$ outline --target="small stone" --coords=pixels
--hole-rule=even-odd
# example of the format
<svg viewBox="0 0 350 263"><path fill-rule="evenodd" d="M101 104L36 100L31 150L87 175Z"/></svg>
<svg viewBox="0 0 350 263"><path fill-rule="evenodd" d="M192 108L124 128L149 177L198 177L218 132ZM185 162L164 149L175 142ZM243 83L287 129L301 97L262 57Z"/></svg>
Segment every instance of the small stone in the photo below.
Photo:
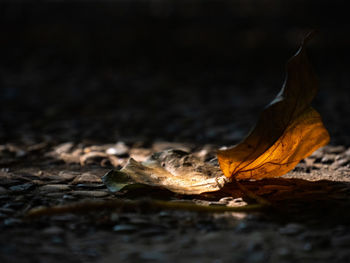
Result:
<svg viewBox="0 0 350 263"><path fill-rule="evenodd" d="M61 171L57 174L50 174L44 173L41 177L43 178L41 179L51 180L59 182L65 182L73 180L76 176L80 174L81 173L76 172L66 171Z"/></svg>
<svg viewBox="0 0 350 263"><path fill-rule="evenodd" d="M61 154L69 152L73 147L74 144L71 142L66 142L68 143L64 143L57 146L53 149L53 152L58 155L62 155Z"/></svg>
<svg viewBox="0 0 350 263"><path fill-rule="evenodd" d="M62 198L65 200L73 200L78 199L76 197L69 194L65 194L65 196L64 194Z"/></svg>
<svg viewBox="0 0 350 263"><path fill-rule="evenodd" d="M106 153L110 155L120 156L124 156L128 155L129 147L123 142L118 142L115 146L111 147L106 150Z"/></svg>
<svg viewBox="0 0 350 263"><path fill-rule="evenodd" d="M62 198L64 194L63 192L48 192L50 193L45 192L45 196L51 198Z"/></svg>
<svg viewBox="0 0 350 263"><path fill-rule="evenodd" d="M304 227L302 225L294 223L290 223L286 225L286 226L279 229L279 233L285 235L290 235L290 236L299 234L300 233L304 230Z"/></svg>
<svg viewBox="0 0 350 263"><path fill-rule="evenodd" d="M349 166L350 162L350 160L348 159L339 159L335 161L332 165L333 168L336 169L341 167L345 167Z"/></svg>
<svg viewBox="0 0 350 263"><path fill-rule="evenodd" d="M119 224L121 225L116 225L113 227L113 231L119 233L123 233L127 234L128 233L132 233L138 230L138 227L134 226L135 225L123 224Z"/></svg>
<svg viewBox="0 0 350 263"><path fill-rule="evenodd" d="M0 172L8 173L10 170L10 168L4 167L6 168L2 168L1 167Z"/></svg>
<svg viewBox="0 0 350 263"><path fill-rule="evenodd" d="M49 184L47 185L41 186L39 189L40 191L45 192L57 192L66 191L70 190L70 186L69 185L61 184Z"/></svg>
<svg viewBox="0 0 350 263"><path fill-rule="evenodd" d="M152 155L152 151L148 149L142 148L134 148L130 150L130 157L134 159L139 162L145 161Z"/></svg>
<svg viewBox="0 0 350 263"><path fill-rule="evenodd" d="M347 149L344 146L340 145L336 146L332 146L328 145L326 148L325 146L325 150L327 153L338 154L343 152Z"/></svg>
<svg viewBox="0 0 350 263"><path fill-rule="evenodd" d="M78 184L77 183L76 188L87 189L104 189L107 187L103 184Z"/></svg>
<svg viewBox="0 0 350 263"><path fill-rule="evenodd" d="M322 150L323 149L319 149L314 152L313 153L310 157L309 155L309 158L314 159L319 159L321 160L324 154Z"/></svg>
<svg viewBox="0 0 350 263"><path fill-rule="evenodd" d="M323 157L322 156L321 162L324 164L332 164L334 162L335 158L335 157L331 155L327 155Z"/></svg>
<svg viewBox="0 0 350 263"><path fill-rule="evenodd" d="M73 191L72 194L76 196L88 197L92 197L96 198L108 196L110 194L104 191Z"/></svg>
<svg viewBox="0 0 350 263"><path fill-rule="evenodd" d="M101 178L99 176L89 173L84 173L80 175L79 175L73 180L72 184L79 184L96 183L101 184L102 182Z"/></svg>
<svg viewBox="0 0 350 263"><path fill-rule="evenodd" d="M229 196L230 197L224 197L219 200L219 202L226 203L230 202L234 200L234 198Z"/></svg>
<svg viewBox="0 0 350 263"><path fill-rule="evenodd" d="M145 251L147 252L142 252L140 255L141 260L143 260L155 262L165 262L165 257L163 253L156 251Z"/></svg>
<svg viewBox="0 0 350 263"><path fill-rule="evenodd" d="M171 214L167 211L162 211L160 212L159 213L159 217L162 218L171 218Z"/></svg>
<svg viewBox="0 0 350 263"><path fill-rule="evenodd" d="M14 185L16 186L11 186L9 189L14 192L22 192L27 191L34 187L34 184L30 183L24 183L26 184Z"/></svg>
<svg viewBox="0 0 350 263"><path fill-rule="evenodd" d="M174 149L183 151L188 153L192 151L191 150L192 146L188 144L179 143L173 142L155 142L152 146L153 151L156 152L161 152L167 150Z"/></svg>
<svg viewBox="0 0 350 263"><path fill-rule="evenodd" d="M19 224L22 222L20 219L13 218L9 218L4 220L4 225L9 226L11 226Z"/></svg>
<svg viewBox="0 0 350 263"><path fill-rule="evenodd" d="M64 230L62 228L55 226L51 226L53 227L49 227L42 230L42 233L46 235L59 235L64 233Z"/></svg>
<svg viewBox="0 0 350 263"><path fill-rule="evenodd" d="M132 217L134 218L130 218L130 222L129 223L131 224L145 227L146 226L150 226L152 225L150 221L151 220L143 219L145 218L136 217Z"/></svg>

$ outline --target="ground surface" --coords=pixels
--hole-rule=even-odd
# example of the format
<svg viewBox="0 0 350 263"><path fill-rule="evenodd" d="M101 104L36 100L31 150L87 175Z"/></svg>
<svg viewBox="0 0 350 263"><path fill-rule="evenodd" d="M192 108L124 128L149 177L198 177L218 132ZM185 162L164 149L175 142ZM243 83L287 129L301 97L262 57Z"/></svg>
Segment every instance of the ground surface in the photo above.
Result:
<svg viewBox="0 0 350 263"><path fill-rule="evenodd" d="M21 158L21 163L7 163L9 168L3 168L0 173L1 185L1 256L2 262L59 262L63 260L69 262L138 262L142 260L153 262L176 262L180 257L183 262L234 262L242 260L246 262L315 262L345 262L349 256L348 248L350 240L349 222L350 174L350 151L338 146L324 148L300 164L290 173L282 178L243 183L248 189L272 202L275 208L269 211L246 213L207 214L182 211L169 211L142 207L130 209L124 207L116 210L94 211L81 214L69 214L46 216L30 220L22 218L33 207L68 204L90 200L103 200L153 198L171 200L182 200L207 205L234 206L245 201L238 197L245 196L237 189L230 194L208 195L187 197L152 191L138 191L115 195L109 193L100 178L111 168L106 159L96 158L88 159L89 164L82 166L76 163L66 164L52 157L43 158L37 151L45 152L47 148L41 147ZM132 147L119 159L123 162L130 155L140 159L144 158L148 153L146 149L136 151ZM55 149L66 158L63 151L78 152L71 144L71 150L66 144ZM176 147L172 143L154 144L154 147ZM94 150L101 151L112 145L108 145ZM13 159L8 157L7 161L16 161L18 157ZM84 151L89 151L92 147L86 147Z"/></svg>
<svg viewBox="0 0 350 263"><path fill-rule="evenodd" d="M330 14L333 10L325 5L318 6L324 13L312 13L312 5L301 8L297 0L283 6L270 3L270 7L224 3L212 6L195 4L191 8L183 3L139 5L135 4L70 6L66 5L2 5L2 27L0 73L1 88L0 107L0 262L221 262L348 262L350 255L350 156L348 71L346 25L341 20L346 9L338 11L335 21ZM195 153L206 161L215 158L215 150L222 146L235 144L249 131L260 111L278 92L284 77L284 62L295 52L300 34L313 25L320 29L320 37L310 48L315 67L320 79L320 91L315 101L315 108L320 112L331 135L331 143L300 163L294 170L282 178L242 183L249 190L271 202L274 208L267 211L244 213L202 214L192 212L159 210L148 206L131 209L124 207L114 210L47 216L29 220L24 217L29 210L36 207L69 204L90 200L149 199L181 200L204 205L234 206L253 202L235 186L226 193L186 197L162 191L134 191L111 195L100 179L110 169L119 169L131 157L142 161L154 152L175 148Z"/></svg>

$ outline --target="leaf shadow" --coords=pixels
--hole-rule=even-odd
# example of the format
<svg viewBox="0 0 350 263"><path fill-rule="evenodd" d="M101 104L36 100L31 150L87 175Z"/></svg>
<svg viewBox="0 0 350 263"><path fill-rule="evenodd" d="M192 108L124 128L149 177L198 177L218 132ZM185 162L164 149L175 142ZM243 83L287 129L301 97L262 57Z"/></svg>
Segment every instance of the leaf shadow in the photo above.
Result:
<svg viewBox="0 0 350 263"><path fill-rule="evenodd" d="M325 223L350 224L350 183L341 181L332 181L328 180L310 181L302 179L288 178L274 178L272 179L265 179L257 181L241 181L240 184L249 191L271 203L271 208L263 212L269 219L295 221L311 221L315 223ZM207 193L200 195L204 198L214 200L225 196L242 197L248 202L255 202L242 191L238 185L233 182L226 185L222 190L212 193Z"/></svg>

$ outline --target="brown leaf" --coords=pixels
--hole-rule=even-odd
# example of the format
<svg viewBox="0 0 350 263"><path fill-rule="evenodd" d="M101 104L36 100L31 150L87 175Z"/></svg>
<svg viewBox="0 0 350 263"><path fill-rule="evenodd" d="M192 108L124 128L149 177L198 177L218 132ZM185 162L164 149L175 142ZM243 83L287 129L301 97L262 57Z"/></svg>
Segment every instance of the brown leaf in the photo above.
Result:
<svg viewBox="0 0 350 263"><path fill-rule="evenodd" d="M311 37L310 33L304 40L300 48L297 52L287 63L287 77L280 92L277 96L263 111L255 127L247 137L240 143L228 149L223 150L219 150L217 154L221 169L226 177L234 177L237 179L258 179L281 176L294 168L300 160L308 156L317 149L325 145L329 142L329 135L323 124L320 115L310 105L317 92L318 83L314 72L306 55L305 46Z"/></svg>
<svg viewBox="0 0 350 263"><path fill-rule="evenodd" d="M221 189L227 180L218 167L202 161L193 155L177 150L167 150L163 152L154 154L153 156L146 161L140 163L131 158L125 166L120 171L130 177L131 180L138 183L154 186L162 187L174 192L182 194L199 194L205 192L213 192Z"/></svg>

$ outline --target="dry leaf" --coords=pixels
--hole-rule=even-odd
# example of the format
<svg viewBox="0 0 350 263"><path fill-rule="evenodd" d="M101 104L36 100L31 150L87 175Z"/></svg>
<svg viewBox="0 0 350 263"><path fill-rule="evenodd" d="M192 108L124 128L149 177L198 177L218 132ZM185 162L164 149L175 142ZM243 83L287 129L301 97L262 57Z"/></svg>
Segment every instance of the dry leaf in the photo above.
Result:
<svg viewBox="0 0 350 263"><path fill-rule="evenodd" d="M217 154L221 169L226 177L233 177L236 179L258 179L281 176L291 170L297 165L299 161L308 156L317 149L325 145L329 142L329 135L322 122L320 115L310 105L317 92L318 83L314 72L308 60L305 49L305 46L311 37L310 33L304 40L299 50L287 63L287 76L284 84L280 92L274 100L264 109L256 126L246 138L238 144L226 150L219 150Z"/></svg>
<svg viewBox="0 0 350 263"><path fill-rule="evenodd" d="M197 194L220 190L229 178L242 179L260 179L270 177L276 177L284 174L293 169L298 162L309 155L318 148L325 145L329 140L328 132L324 127L320 116L310 105L317 91L317 82L316 77L308 61L305 51L305 45L310 37L307 37L296 55L291 58L287 65L287 77L280 93L264 110L256 126L245 140L237 145L226 150L217 151L220 168L214 164L207 163L192 154L177 150L169 150L155 154L147 160L140 163L131 158L123 169L116 173L105 174L104 181L108 188L113 191L118 191L128 185L136 183L146 185L162 187L174 192L182 194Z"/></svg>
<svg viewBox="0 0 350 263"><path fill-rule="evenodd" d="M221 189L228 179L223 175L218 166L203 162L195 156L179 150L168 150L163 152L157 153L147 160L143 162L138 162L131 158L128 162L117 174L113 173L107 173L104 177L104 182L109 189L116 189L118 191L127 185L135 183L166 188L171 191L182 194L199 194L205 192L213 192Z"/></svg>

